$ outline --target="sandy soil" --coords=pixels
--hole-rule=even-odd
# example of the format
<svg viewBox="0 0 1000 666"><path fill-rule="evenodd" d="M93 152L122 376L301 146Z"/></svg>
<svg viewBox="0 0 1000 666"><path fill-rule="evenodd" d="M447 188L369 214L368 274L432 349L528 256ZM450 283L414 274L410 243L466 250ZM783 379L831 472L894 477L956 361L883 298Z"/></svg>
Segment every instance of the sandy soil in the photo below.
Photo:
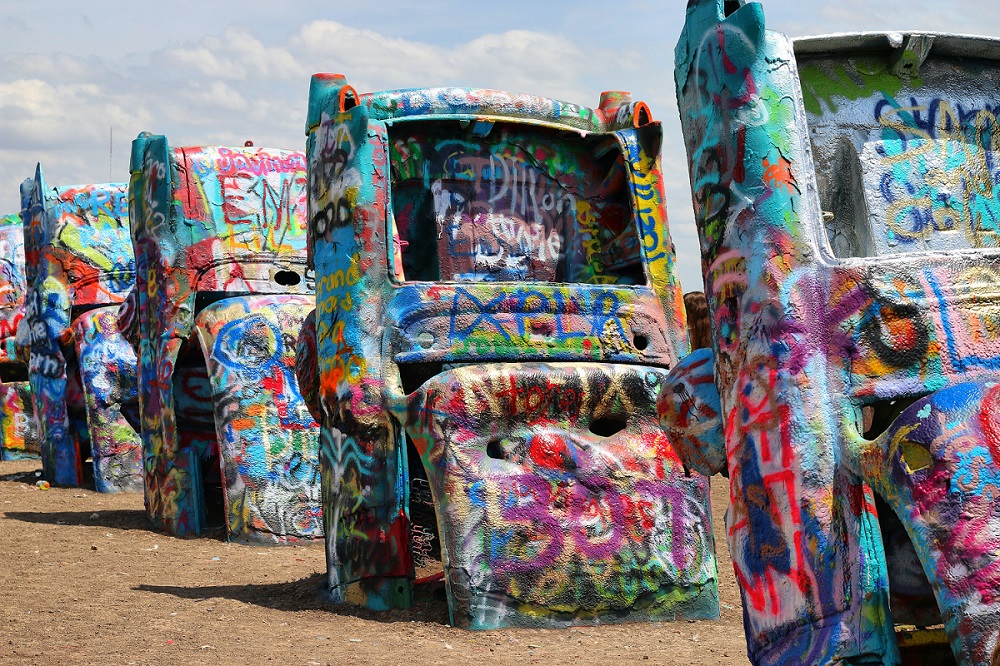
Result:
<svg viewBox="0 0 1000 666"><path fill-rule="evenodd" d="M34 485L37 462L0 462L0 664L322 664L547 664L560 663L608 665L627 661L657 664L747 664L739 598L721 526L727 498L725 478L712 481L723 617L719 621L616 625L556 630L465 631L448 627L443 589L421 589L414 609L381 614L324 603L319 593L325 563L322 546L267 548L228 544L219 538L178 539L151 531L146 522L140 494L103 495L79 488L40 490Z"/></svg>

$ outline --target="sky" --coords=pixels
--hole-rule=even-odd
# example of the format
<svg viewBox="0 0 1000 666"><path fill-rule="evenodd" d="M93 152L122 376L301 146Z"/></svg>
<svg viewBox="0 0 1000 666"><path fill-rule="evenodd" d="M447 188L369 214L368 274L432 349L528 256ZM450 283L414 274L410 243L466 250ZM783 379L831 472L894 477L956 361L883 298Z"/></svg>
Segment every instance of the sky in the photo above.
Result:
<svg viewBox="0 0 1000 666"><path fill-rule="evenodd" d="M669 222L676 249L683 290L702 289L700 262L673 80L673 49L683 23L685 0L560 1L392 0L356 2L301 0L178 0L151 2L147 0L0 0L0 215L20 210L18 187L40 161L50 186L128 180L130 141L143 131L166 135L172 145L241 145L249 139L259 146L305 150L304 124L310 75L317 72L341 72L358 91L437 86L487 87L539 95L596 107L602 90L626 90L645 102L664 125L663 165ZM794 37L839 32L917 30L1000 36L1000 3L966 0L764 0L768 26Z"/></svg>

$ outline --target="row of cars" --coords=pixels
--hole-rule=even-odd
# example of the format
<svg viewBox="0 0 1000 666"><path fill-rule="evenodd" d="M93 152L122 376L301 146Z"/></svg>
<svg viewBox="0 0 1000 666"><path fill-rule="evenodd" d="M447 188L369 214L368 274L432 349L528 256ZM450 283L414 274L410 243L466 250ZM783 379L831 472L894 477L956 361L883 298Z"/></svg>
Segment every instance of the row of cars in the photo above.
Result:
<svg viewBox="0 0 1000 666"><path fill-rule="evenodd" d="M454 624L471 628L718 617L718 596L707 475L725 473L731 485L726 530L743 599L749 657L757 664L988 662L1000 628L1000 474L997 418L996 199L996 41L937 35L888 33L797 41L767 30L759 3L690 1L677 53L676 81L701 245L713 345L690 354L662 192L661 129L647 106L624 93L604 93L596 108L492 90L444 88L360 94L339 74L312 77L304 153L248 147L170 147L165 137L142 134L134 141L129 185L46 188L40 169L22 190L27 285L23 319L8 364L27 364L5 387L30 381L45 476L58 483L81 484L90 473L99 489L143 489L152 524L175 535L191 535L222 527L234 541L298 542L325 538L331 596L377 609L408 606L428 533L439 549ZM417 518L418 487L429 489L429 517Z"/></svg>
<svg viewBox="0 0 1000 666"><path fill-rule="evenodd" d="M411 605L416 565L430 553L442 560L454 623L474 628L562 625L581 621L718 617L718 597L707 479L687 473L658 422L656 399L668 371L686 351L683 308L666 221L659 162L661 130L646 106L623 93L605 93L596 109L536 97L475 89L430 89L359 95L341 76L317 75L311 84L307 152L247 147L170 146L165 137L142 133L133 143L129 184L48 187L40 168L21 188L27 289L16 347L31 389L45 478L64 486L92 483L100 491L141 491L153 526L180 537L219 530L238 542L299 543L327 539L329 589L334 598L382 609ZM410 504L417 488L429 511L414 525Z"/></svg>

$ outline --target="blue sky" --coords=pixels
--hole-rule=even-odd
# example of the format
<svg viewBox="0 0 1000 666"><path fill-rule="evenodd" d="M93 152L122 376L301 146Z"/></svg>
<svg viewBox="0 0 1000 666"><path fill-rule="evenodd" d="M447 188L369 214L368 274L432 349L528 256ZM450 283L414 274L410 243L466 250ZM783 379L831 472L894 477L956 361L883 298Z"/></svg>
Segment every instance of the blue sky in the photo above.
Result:
<svg viewBox="0 0 1000 666"><path fill-rule="evenodd" d="M445 0L362 2L175 0L169 2L89 0L0 0L0 214L19 209L18 185L41 161L48 183L55 185L126 180L130 142L142 130L166 134L173 144L240 144L250 138L259 146L304 149L303 127L310 74L323 71L343 73L359 91L445 85L488 87L544 95L596 107L600 90L628 90L647 103L666 128L663 158L670 221L685 290L701 289L700 265L672 75L673 49L683 21L685 0L598 2L579 0L573 2ZM775 0L764 3L769 25L793 37L834 32L914 29L1000 36L1000 5L994 2L898 0Z"/></svg>

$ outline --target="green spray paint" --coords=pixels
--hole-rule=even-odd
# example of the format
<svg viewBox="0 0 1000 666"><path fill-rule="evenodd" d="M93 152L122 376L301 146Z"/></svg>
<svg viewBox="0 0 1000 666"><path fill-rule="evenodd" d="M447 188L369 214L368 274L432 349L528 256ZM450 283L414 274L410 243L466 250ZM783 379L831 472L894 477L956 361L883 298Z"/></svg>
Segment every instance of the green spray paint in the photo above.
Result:
<svg viewBox="0 0 1000 666"><path fill-rule="evenodd" d="M818 115L823 113L822 102L832 111L837 111L834 97L841 97L853 101L869 97L875 93L879 92L888 97L894 97L903 87L904 81L890 71L884 59L873 57L853 58L844 63L833 65L822 65L806 64L799 70L805 108L809 113ZM919 79L911 79L910 85L917 88L921 83Z"/></svg>

